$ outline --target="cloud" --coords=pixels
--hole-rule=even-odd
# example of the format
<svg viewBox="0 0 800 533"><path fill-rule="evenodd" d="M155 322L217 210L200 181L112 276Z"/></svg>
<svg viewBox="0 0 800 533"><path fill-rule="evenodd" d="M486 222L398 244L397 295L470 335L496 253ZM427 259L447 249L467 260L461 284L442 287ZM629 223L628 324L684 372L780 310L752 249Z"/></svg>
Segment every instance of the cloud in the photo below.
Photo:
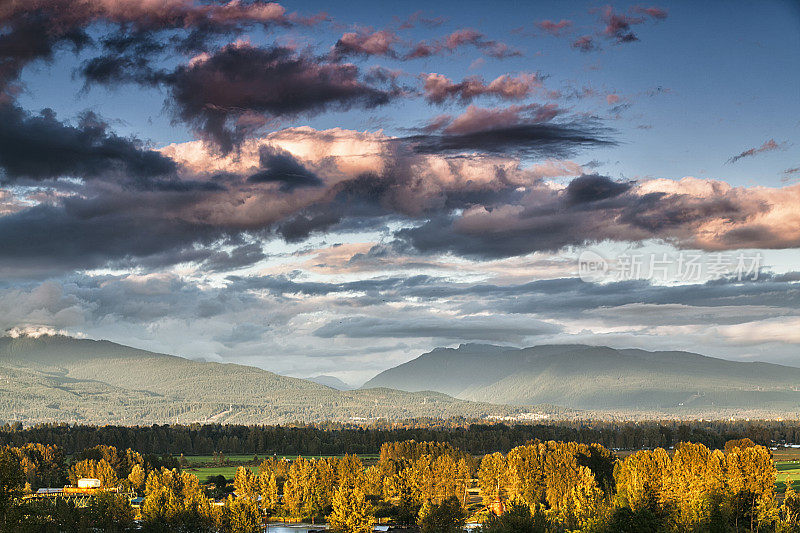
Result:
<svg viewBox="0 0 800 533"><path fill-rule="evenodd" d="M447 19L441 16L433 17L428 17L421 11L416 11L404 20L400 21L398 28L402 30L409 29L422 25L429 27L437 27L442 25Z"/></svg>
<svg viewBox="0 0 800 533"><path fill-rule="evenodd" d="M572 47L581 51L582 52L589 52L598 48L591 36L585 35L578 38L570 44Z"/></svg>
<svg viewBox="0 0 800 533"><path fill-rule="evenodd" d="M542 80L539 75L531 73L522 73L515 77L505 74L498 77L487 84L480 76L472 76L464 79L457 84L443 75L435 73L429 73L424 79L424 88L425 98L432 103L441 104L450 99L457 99L463 102L469 102L476 97L488 95L497 97L506 100L515 100L523 98L542 87Z"/></svg>
<svg viewBox="0 0 800 533"><path fill-rule="evenodd" d="M118 69L120 65L114 65L114 51L118 54L138 48L139 55L126 54L118 61L122 63L135 61L144 66L148 55L159 50L140 46L155 32L173 31L183 35L175 41L177 48L186 50L204 47L209 36L235 33L249 27L291 26L297 24L313 24L327 17L304 18L296 14L288 14L280 4L258 0L251 2L202 3L191 0L168 0L157 2L129 2L121 0L33 0L29 1L11 0L0 5L0 25L8 29L0 37L0 91L9 94L10 84L17 80L23 67L32 61L49 59L57 47L66 44L80 50L92 41L87 30L90 25L104 23L110 25L109 33L118 32L116 38L107 38L100 41L109 54L91 63L87 69L95 80L102 80L108 70Z"/></svg>
<svg viewBox="0 0 800 533"><path fill-rule="evenodd" d="M548 19L545 19L536 23L536 26L542 30L554 36L559 36L569 28L573 26L573 22L570 20L563 19L558 22L553 21Z"/></svg>
<svg viewBox="0 0 800 533"><path fill-rule="evenodd" d="M471 106L461 115L449 121L442 116L436 125L448 125L439 133L427 133L404 138L417 152L433 154L478 153L501 154L518 157L565 158L580 149L615 144L607 136L608 131L591 123L547 123L560 112L559 108L549 105L532 104L525 106L514 106L503 109L487 109Z"/></svg>
<svg viewBox="0 0 800 533"><path fill-rule="evenodd" d="M663 20L668 17L668 12L664 9L657 7L653 6L649 7L635 6L631 8L633 12L643 14L655 19Z"/></svg>
<svg viewBox="0 0 800 533"><path fill-rule="evenodd" d="M448 253L482 259L516 256L538 251L554 251L566 247L607 241L634 242L656 239L665 241L679 248L714 250L753 248L794 248L800 244L800 215L793 206L800 196L800 185L777 189L759 188L735 188L723 183L687 178L679 181L665 180L647 180L634 184L615 183L598 176L576 178L566 189L533 188L518 200L499 205L494 204L476 205L456 215L442 214L417 227L399 230L396 234L400 242L424 253Z"/></svg>
<svg viewBox="0 0 800 533"><path fill-rule="evenodd" d="M557 333L560 329L557 325L534 320L516 320L512 318L477 316L462 316L455 320L450 317L420 316L403 319L380 318L365 316L356 316L330 322L314 331L314 335L324 338L343 336L349 338L413 338L428 337L440 339L477 340L500 342L521 342L525 337Z"/></svg>
<svg viewBox="0 0 800 533"><path fill-rule="evenodd" d="M612 6L608 5L601 9L593 9L589 12L600 12L600 21L603 25L594 35L582 35L571 41L571 47L582 52L589 52L600 49L595 36L613 41L617 44L635 42L640 39L632 29L633 26L645 23L648 19L654 21L661 21L666 19L668 15L666 10L656 7L647 7L635 6L630 8L627 14L616 12ZM549 31L549 26L542 29L556 35L562 34L553 26L556 31Z"/></svg>
<svg viewBox="0 0 800 533"><path fill-rule="evenodd" d="M95 178L142 179L173 174L177 169L173 161L156 151L146 149L141 141L134 138L122 138L107 130L107 124L91 112L83 113L77 125L73 126L59 121L52 110L44 109L39 116L34 116L11 104L0 105L0 182L22 179L40 180L64 177Z"/></svg>
<svg viewBox="0 0 800 533"><path fill-rule="evenodd" d="M600 175L583 175L562 186L545 178L580 174L580 168L562 157L577 150L610 142L596 126L577 123L535 122L536 117L547 119L547 107L513 106L511 110L470 108L460 117L444 119L436 132L400 138L379 133L291 128L244 142L235 153L221 155L199 141L166 147L159 154L178 168L173 178L154 181L158 185L132 187L124 180L57 181L49 184L49 192L25 188L3 197L4 215L0 217L0 268L5 278L46 276L78 268L157 268L185 262L215 270L236 269L262 260L266 254L251 244L275 238L297 243L315 233L343 231L377 231L411 258L439 252L484 259L515 256L607 240L626 242L660 239L678 247L710 250L795 247L800 241L797 205L800 186L777 189L732 187L722 182L694 179L621 182ZM519 157L529 155L556 160L532 166Z"/></svg>
<svg viewBox="0 0 800 533"><path fill-rule="evenodd" d="M261 49L242 42L226 46L212 55L207 55L164 76L162 82L170 88L171 101L179 118L192 126L205 138L218 144L223 151L229 151L246 136L275 118L317 114L330 109L345 110L354 106L372 108L388 103L392 95L360 81L358 68L350 64L327 63L279 45Z"/></svg>
<svg viewBox="0 0 800 533"><path fill-rule="evenodd" d="M754 156L763 153L783 149L786 143L777 143L774 139L770 139L764 142L761 146L748 149L735 156L731 157L728 161L728 163L735 163L741 159Z"/></svg>
<svg viewBox="0 0 800 533"><path fill-rule="evenodd" d="M472 46L482 51L485 55L498 59L502 59L523 55L520 51L510 47L505 43L499 41L488 39L486 35L472 28L463 28L450 33L439 40L431 41L421 41L415 44L411 48L402 58L408 60L428 57L445 52L453 52L465 46Z"/></svg>
<svg viewBox="0 0 800 533"><path fill-rule="evenodd" d="M648 17L655 20L663 20L667 18L667 12L660 8L654 7L644 8L637 6L631 8L630 14L626 14L615 12L611 6L606 6L601 12L601 19L605 25L602 34L606 37L614 40L618 43L625 43L639 40L637 35L631 30L631 26L641 24L645 21ZM633 16L634 13L641 16Z"/></svg>
<svg viewBox="0 0 800 533"><path fill-rule="evenodd" d="M261 146L260 151L260 170L248 178L248 182L259 183L280 183L281 191L290 191L298 187L318 187L325 184L322 180L303 166L288 152L272 146Z"/></svg>
<svg viewBox="0 0 800 533"><path fill-rule="evenodd" d="M331 54L333 58L337 59L352 55L359 56L377 56L396 57L396 53L393 47L400 39L396 34L388 30L384 30L372 32L362 30L358 32L350 32L344 33L334 46Z"/></svg>

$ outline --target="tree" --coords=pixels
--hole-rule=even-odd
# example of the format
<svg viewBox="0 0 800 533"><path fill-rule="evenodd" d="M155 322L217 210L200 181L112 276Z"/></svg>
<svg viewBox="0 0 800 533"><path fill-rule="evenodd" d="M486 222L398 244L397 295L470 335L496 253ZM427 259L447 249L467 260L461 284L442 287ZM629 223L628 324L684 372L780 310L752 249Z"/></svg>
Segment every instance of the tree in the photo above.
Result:
<svg viewBox="0 0 800 533"><path fill-rule="evenodd" d="M202 531L211 530L217 520L210 502L203 493L196 476L189 473L182 473L175 469L150 472L146 483L145 496L141 511L146 529L153 531L171 531L183 529L189 531Z"/></svg>
<svg viewBox="0 0 800 533"><path fill-rule="evenodd" d="M511 503L509 509L500 516L490 515L480 528L479 533L545 533L548 529L548 524L546 518L537 508L536 512L532 513L530 507L517 500Z"/></svg>
<svg viewBox="0 0 800 533"><path fill-rule="evenodd" d="M496 500L505 496L507 466L505 457L499 453L494 453L486 456L482 459L478 474L478 482L485 505L489 505Z"/></svg>
<svg viewBox="0 0 800 533"><path fill-rule="evenodd" d="M134 511L126 497L109 492L101 492L94 497L87 511L91 523L93 527L106 532L120 532L127 531L133 527L134 521Z"/></svg>
<svg viewBox="0 0 800 533"><path fill-rule="evenodd" d="M465 514L457 497L453 496L446 499L440 504L433 504L427 501L421 508L418 521L422 533L463 533L465 526Z"/></svg>
<svg viewBox="0 0 800 533"><path fill-rule="evenodd" d="M135 464L132 468L130 473L127 478L130 483L132 488L139 494L144 488L146 480L146 474L144 469L140 464Z"/></svg>
<svg viewBox="0 0 800 533"><path fill-rule="evenodd" d="M332 500L332 512L327 518L331 529L339 533L372 533L375 521L371 506L367 501L363 492L359 487L351 488L344 486L337 489Z"/></svg>
<svg viewBox="0 0 800 533"><path fill-rule="evenodd" d="M85 459L74 464L70 467L69 476L70 481L73 485L77 484L78 479L85 478L90 478L99 479L103 487L109 488L118 486L119 482L116 471L106 459Z"/></svg>
<svg viewBox="0 0 800 533"><path fill-rule="evenodd" d="M16 456L8 447L3 447L0 451L0 514L1 526L5 524L7 516L15 499L21 495L24 479L24 473Z"/></svg>
<svg viewBox="0 0 800 533"><path fill-rule="evenodd" d="M277 478L274 472L270 472L265 482L265 477L263 473L259 475L261 496L261 504L263 508L273 514L280 504L279 491L277 482Z"/></svg>
<svg viewBox="0 0 800 533"><path fill-rule="evenodd" d="M232 533L257 533L261 531L261 516L257 501L241 497L234 498L230 495L226 501L224 512L227 524L227 529Z"/></svg>
<svg viewBox="0 0 800 533"><path fill-rule="evenodd" d="M234 477L234 490L238 498L244 498L255 501L257 499L258 489L258 479L249 468L242 467L238 467Z"/></svg>

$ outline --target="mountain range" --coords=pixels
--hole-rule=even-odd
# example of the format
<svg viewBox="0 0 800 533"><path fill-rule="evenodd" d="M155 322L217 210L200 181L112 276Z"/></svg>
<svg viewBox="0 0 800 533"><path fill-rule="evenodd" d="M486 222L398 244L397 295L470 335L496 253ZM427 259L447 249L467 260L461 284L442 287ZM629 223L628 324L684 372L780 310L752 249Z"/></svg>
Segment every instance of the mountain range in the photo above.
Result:
<svg viewBox="0 0 800 533"><path fill-rule="evenodd" d="M469 343L455 348L439 348L379 374L356 391L332 376L319 376L306 380L284 376L251 366L199 361L137 349L110 342L51 335L37 337L0 337L0 422L71 422L96 424L213 423L267 424L296 422L394 420L424 417L443 418L452 417L510 419L609 417L637 418L670 417L800 417L800 368L755 362L737 362L680 351L650 351L579 345L546 345L522 349Z"/></svg>
<svg viewBox="0 0 800 533"><path fill-rule="evenodd" d="M280 375L250 366L204 362L132 348L111 342L81 339L58 335L36 337L0 337L0 421L45 422L70 422L100 424L137 424L209 422L251 424L285 423L295 421L398 419L422 417L463 417L509 416L527 409L458 400L438 392L415 393L379 388L365 390L341 391L309 381Z"/></svg>
<svg viewBox="0 0 800 533"><path fill-rule="evenodd" d="M364 388L385 387L408 391L432 390L465 400L520 405L552 404L567 408L607 413L648 413L665 416L798 416L800 412L800 368L760 362L738 362L678 351L650 351L579 345L545 345L521 349L479 344L465 344L455 348L440 348L379 374L365 384Z"/></svg>

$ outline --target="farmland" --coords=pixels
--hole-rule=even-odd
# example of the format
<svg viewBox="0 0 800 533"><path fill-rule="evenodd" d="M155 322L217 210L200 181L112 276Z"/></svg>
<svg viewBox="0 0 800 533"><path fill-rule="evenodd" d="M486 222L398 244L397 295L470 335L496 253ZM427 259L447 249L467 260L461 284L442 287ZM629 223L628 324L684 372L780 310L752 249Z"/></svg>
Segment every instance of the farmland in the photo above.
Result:
<svg viewBox="0 0 800 533"><path fill-rule="evenodd" d="M201 483L205 483L209 478L221 475L230 480L234 477L236 470L240 467L245 467L258 475L260 462L268 456L240 455L226 456L222 459L209 455L185 456L188 465L183 466L182 470L190 472L197 476ZM372 464L378 461L378 454L365 454L358 457L366 464ZM297 459L298 455L271 455L277 459L284 459L291 461ZM338 457L333 455L309 455L304 458L309 459L317 459L333 457Z"/></svg>

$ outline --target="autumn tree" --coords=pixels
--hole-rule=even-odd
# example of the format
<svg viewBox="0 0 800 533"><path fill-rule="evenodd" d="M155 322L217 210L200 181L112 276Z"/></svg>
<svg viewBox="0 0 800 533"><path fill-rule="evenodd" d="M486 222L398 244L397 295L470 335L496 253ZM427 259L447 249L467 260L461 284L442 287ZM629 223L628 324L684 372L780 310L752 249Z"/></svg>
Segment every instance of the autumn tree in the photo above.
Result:
<svg viewBox="0 0 800 533"><path fill-rule="evenodd" d="M116 472L109 462L105 459L96 460L94 459L85 459L74 464L70 467L69 474L69 480L74 486L80 478L92 478L100 480L102 486L106 488L115 487L119 485L119 480Z"/></svg>
<svg viewBox="0 0 800 533"><path fill-rule="evenodd" d="M332 502L332 512L327 518L331 529L339 533L372 533L375 521L371 507L362 490L358 487L350 488L345 485L336 490Z"/></svg>
<svg viewBox="0 0 800 533"><path fill-rule="evenodd" d="M451 496L438 504L429 502L424 503L419 514L418 523L422 533L463 533L465 526L465 513L457 497Z"/></svg>

